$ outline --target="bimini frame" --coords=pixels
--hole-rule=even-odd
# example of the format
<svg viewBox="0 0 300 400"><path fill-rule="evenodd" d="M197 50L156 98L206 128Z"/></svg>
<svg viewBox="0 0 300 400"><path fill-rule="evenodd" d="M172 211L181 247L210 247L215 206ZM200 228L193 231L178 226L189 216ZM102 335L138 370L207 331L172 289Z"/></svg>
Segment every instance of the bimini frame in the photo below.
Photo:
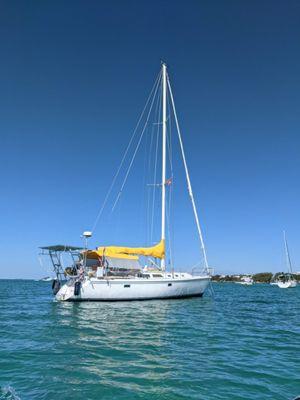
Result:
<svg viewBox="0 0 300 400"><path fill-rule="evenodd" d="M63 263L62 258L62 253L68 253L71 257L74 265L80 262L81 256L81 251L84 250L82 247L78 247L66 245L54 245L50 246L46 246L40 247L41 250L40 255L44 255L50 257L51 262L53 267L53 270L56 275L57 280L60 282L65 281L65 275Z"/></svg>

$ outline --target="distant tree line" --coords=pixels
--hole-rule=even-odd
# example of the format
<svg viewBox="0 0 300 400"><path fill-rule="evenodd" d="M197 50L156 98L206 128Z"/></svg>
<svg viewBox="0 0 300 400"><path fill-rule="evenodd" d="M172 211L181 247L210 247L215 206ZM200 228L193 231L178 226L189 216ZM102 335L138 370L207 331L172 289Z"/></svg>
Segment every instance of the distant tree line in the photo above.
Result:
<svg viewBox="0 0 300 400"><path fill-rule="evenodd" d="M271 280L273 276L273 274L269 272L261 272L263 273L258 273L253 275L252 278L254 282L259 283L270 283Z"/></svg>
<svg viewBox="0 0 300 400"><path fill-rule="evenodd" d="M257 283L270 283L272 279L272 277L274 281L279 275L283 275L286 273L282 272L276 273L273 278L273 273L269 272L262 272L257 274L249 275L217 275L219 274L212 276L212 280L216 282L237 282L241 281L243 277L247 276L251 276L254 282ZM300 281L300 275L293 275L294 279L296 279L299 283Z"/></svg>

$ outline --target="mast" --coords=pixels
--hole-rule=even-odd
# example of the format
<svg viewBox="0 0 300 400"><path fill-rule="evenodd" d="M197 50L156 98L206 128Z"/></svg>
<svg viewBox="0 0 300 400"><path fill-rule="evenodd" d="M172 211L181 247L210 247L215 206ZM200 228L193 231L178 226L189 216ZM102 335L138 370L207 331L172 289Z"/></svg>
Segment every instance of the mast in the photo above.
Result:
<svg viewBox="0 0 300 400"><path fill-rule="evenodd" d="M285 231L283 231L284 241L285 246L286 260L288 268L290 273L292 274L292 268L290 256L287 242L286 238L286 234Z"/></svg>
<svg viewBox="0 0 300 400"><path fill-rule="evenodd" d="M166 176L166 105L167 89L166 68L166 64L163 63L162 66L162 198L161 221L161 240L165 242L165 213L166 203L165 194L166 186L165 188ZM161 258L161 268L163 272L165 269L165 258Z"/></svg>

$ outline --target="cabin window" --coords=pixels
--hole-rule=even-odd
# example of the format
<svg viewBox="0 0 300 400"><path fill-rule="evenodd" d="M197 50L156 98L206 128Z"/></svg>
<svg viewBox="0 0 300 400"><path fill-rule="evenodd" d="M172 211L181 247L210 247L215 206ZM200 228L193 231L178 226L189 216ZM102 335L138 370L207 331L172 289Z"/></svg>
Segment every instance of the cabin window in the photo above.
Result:
<svg viewBox="0 0 300 400"><path fill-rule="evenodd" d="M168 283L169 288L171 285L172 287L172 283Z"/></svg>
<svg viewBox="0 0 300 400"><path fill-rule="evenodd" d="M130 288L130 285L129 284L125 284L124 287L125 288Z"/></svg>
<svg viewBox="0 0 300 400"><path fill-rule="evenodd" d="M143 278L150 278L150 275L148 274L143 274L143 276L142 274Z"/></svg>
<svg viewBox="0 0 300 400"><path fill-rule="evenodd" d="M155 278L162 277L162 275L160 274L153 274L151 275Z"/></svg>
<svg viewBox="0 0 300 400"><path fill-rule="evenodd" d="M175 274L175 277L179 277L179 275L177 274Z"/></svg>

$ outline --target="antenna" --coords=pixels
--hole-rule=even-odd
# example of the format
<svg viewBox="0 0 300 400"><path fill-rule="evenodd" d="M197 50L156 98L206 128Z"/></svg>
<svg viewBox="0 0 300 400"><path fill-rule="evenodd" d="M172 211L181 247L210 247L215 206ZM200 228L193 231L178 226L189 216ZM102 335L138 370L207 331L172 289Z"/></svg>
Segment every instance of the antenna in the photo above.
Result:
<svg viewBox="0 0 300 400"><path fill-rule="evenodd" d="M86 267L87 254L88 246L88 242L89 238L93 237L92 236L92 232L90 231L84 231L81 237L84 238L84 245L85 249L84 256L84 267Z"/></svg>

